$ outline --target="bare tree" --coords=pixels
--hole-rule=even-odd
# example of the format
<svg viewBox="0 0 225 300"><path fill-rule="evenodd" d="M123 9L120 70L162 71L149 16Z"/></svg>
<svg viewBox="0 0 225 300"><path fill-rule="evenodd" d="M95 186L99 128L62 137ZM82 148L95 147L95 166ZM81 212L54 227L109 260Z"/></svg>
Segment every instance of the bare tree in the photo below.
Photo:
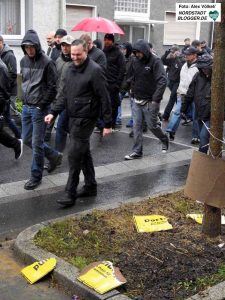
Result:
<svg viewBox="0 0 225 300"><path fill-rule="evenodd" d="M210 130L212 134L210 137L210 155L213 157L219 157L222 155L222 151L223 145L221 141L223 138L224 110L225 88L225 0L221 0L216 2L221 4L221 23L215 23L215 39L214 60L212 80L211 115L210 126ZM206 234L211 237L215 237L221 234L221 209L205 204L204 207L204 212L202 232ZM213 135L216 139L211 136Z"/></svg>

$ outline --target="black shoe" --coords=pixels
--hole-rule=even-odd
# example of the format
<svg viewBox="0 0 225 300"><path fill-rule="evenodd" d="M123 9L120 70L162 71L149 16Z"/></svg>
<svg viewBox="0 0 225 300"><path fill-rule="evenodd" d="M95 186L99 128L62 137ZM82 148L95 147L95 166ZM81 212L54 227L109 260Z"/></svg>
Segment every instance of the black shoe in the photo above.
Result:
<svg viewBox="0 0 225 300"><path fill-rule="evenodd" d="M149 130L148 129L146 125L144 125L142 130L144 134L145 133Z"/></svg>
<svg viewBox="0 0 225 300"><path fill-rule="evenodd" d="M129 133L129 137L133 138L134 136L134 132L132 131Z"/></svg>
<svg viewBox="0 0 225 300"><path fill-rule="evenodd" d="M22 139L19 139L18 142L19 142L16 148L14 148L15 154L15 158L17 161L20 157L21 159L21 157L23 153L23 143Z"/></svg>
<svg viewBox="0 0 225 300"><path fill-rule="evenodd" d="M169 139L167 135L166 136L166 140L164 141L162 141L162 153L166 153L169 147Z"/></svg>
<svg viewBox="0 0 225 300"><path fill-rule="evenodd" d="M49 165L47 170L49 174L50 173L53 172L57 167L57 166L61 165L62 161L63 155L62 153L59 153L56 157L50 160L49 161Z"/></svg>
<svg viewBox="0 0 225 300"><path fill-rule="evenodd" d="M24 189L28 190L32 190L36 188L40 185L42 180L37 180L30 178L32 179L30 179L25 183L24 188Z"/></svg>
<svg viewBox="0 0 225 300"><path fill-rule="evenodd" d="M190 119L185 119L181 124L181 125L186 126L193 121Z"/></svg>
<svg viewBox="0 0 225 300"><path fill-rule="evenodd" d="M192 138L191 143L191 144L196 145L198 145L200 143L200 139L196 138Z"/></svg>
<svg viewBox="0 0 225 300"><path fill-rule="evenodd" d="M58 199L56 202L61 205L66 206L71 206L75 204L77 196L76 198L76 195L70 194L71 193L66 193L66 197L63 199Z"/></svg>
<svg viewBox="0 0 225 300"><path fill-rule="evenodd" d="M95 188L88 188L82 187L77 193L77 198L88 197L98 196L97 195L97 190L96 186Z"/></svg>
<svg viewBox="0 0 225 300"><path fill-rule="evenodd" d="M125 156L124 159L127 160L131 160L138 159L142 158L142 154L138 154L134 152L130 154Z"/></svg>
<svg viewBox="0 0 225 300"><path fill-rule="evenodd" d="M168 132L169 138L170 141L174 141L175 137L175 133L172 132Z"/></svg>

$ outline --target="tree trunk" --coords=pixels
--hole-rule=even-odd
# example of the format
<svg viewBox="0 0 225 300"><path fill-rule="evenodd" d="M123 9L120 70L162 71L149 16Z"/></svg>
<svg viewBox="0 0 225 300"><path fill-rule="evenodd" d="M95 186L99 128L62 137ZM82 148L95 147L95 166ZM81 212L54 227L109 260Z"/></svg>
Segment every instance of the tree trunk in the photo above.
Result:
<svg viewBox="0 0 225 300"><path fill-rule="evenodd" d="M213 66L212 87L211 107L211 111L210 130L212 134L210 137L210 155L213 157L219 157L222 155L222 151L223 145L221 141L223 138L224 109L225 87L225 0L221 0L216 2L221 4L221 23L215 23L215 37L214 62ZM221 234L221 209L204 204L204 212L202 232L206 234L211 237L215 237ZM217 138L218 139L213 138L212 135Z"/></svg>

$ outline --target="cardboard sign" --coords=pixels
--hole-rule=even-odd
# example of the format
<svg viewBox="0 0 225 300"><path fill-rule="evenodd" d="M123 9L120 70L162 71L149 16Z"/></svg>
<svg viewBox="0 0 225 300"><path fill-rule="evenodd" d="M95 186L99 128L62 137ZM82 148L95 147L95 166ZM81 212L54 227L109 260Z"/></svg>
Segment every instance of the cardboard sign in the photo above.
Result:
<svg viewBox="0 0 225 300"><path fill-rule="evenodd" d="M186 216L187 218L191 218L197 222L198 224L202 224L203 218L203 214L187 214ZM225 217L223 214L221 217L221 224L224 225L225 225Z"/></svg>
<svg viewBox="0 0 225 300"><path fill-rule="evenodd" d="M168 221L166 217L159 215L148 215L144 216L134 216L134 221L138 232L152 232L165 230L169 230L173 228L172 226Z"/></svg>
<svg viewBox="0 0 225 300"><path fill-rule="evenodd" d="M49 259L37 262L35 262L21 270L22 275L23 275L30 284L32 284L36 282L54 269L56 265L56 259L54 258L49 258Z"/></svg>
<svg viewBox="0 0 225 300"><path fill-rule="evenodd" d="M109 261L99 261L101 262L96 262L91 264L84 268L81 274L78 278L79 282L80 281L100 294L103 294L127 282L126 281L126 280L122 275L118 268L113 266L113 264Z"/></svg>
<svg viewBox="0 0 225 300"><path fill-rule="evenodd" d="M193 154L186 184L184 191L185 195L191 198L215 207L220 208L225 207L225 160L219 158L213 159L208 155L194 150Z"/></svg>

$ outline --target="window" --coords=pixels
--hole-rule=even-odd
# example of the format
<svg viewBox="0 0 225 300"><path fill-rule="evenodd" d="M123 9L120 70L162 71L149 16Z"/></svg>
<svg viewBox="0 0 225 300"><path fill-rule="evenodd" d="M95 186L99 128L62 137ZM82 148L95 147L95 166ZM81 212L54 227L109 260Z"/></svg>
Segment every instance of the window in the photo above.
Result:
<svg viewBox="0 0 225 300"><path fill-rule="evenodd" d="M192 40L196 39L197 38L196 33L198 29L198 25L197 22L176 22L176 16L175 12L166 12L165 15L165 19L168 23L164 24L164 45L170 45L174 44L183 45L184 43L184 39L188 37Z"/></svg>
<svg viewBox="0 0 225 300"><path fill-rule="evenodd" d="M25 0L0 0L0 31L2 35L3 35L5 39L21 39L23 36L25 32Z"/></svg>
<svg viewBox="0 0 225 300"><path fill-rule="evenodd" d="M86 18L91 17L94 15L95 11L95 7L84 6L70 5L66 5L66 26L67 32L75 38L79 38L81 35L82 34L86 33L82 31L75 31L71 32L72 27L82 20Z"/></svg>
<svg viewBox="0 0 225 300"><path fill-rule="evenodd" d="M116 0L115 3L115 9L116 11L125 12L142 13L146 14L147 12L148 14L148 6L149 0Z"/></svg>

